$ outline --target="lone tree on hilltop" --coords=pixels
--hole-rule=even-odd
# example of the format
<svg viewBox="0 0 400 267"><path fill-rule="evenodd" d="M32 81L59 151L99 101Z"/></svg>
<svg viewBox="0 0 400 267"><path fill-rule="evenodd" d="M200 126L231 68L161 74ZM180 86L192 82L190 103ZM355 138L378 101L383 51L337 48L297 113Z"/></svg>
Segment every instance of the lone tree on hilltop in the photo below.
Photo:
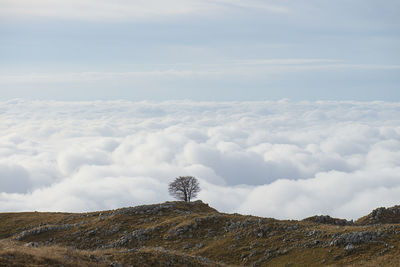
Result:
<svg viewBox="0 0 400 267"><path fill-rule="evenodd" d="M175 179L175 180L169 184L169 193L176 198L183 201L188 202L193 198L195 198L200 190L199 184L196 178L192 176L180 176L176 178Z"/></svg>

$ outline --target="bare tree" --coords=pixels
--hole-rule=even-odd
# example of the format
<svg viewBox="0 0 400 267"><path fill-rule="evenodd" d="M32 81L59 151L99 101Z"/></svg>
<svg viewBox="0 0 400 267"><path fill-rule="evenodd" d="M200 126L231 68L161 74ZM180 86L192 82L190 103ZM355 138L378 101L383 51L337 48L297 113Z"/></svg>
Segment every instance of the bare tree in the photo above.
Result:
<svg viewBox="0 0 400 267"><path fill-rule="evenodd" d="M180 176L176 178L175 179L175 180L169 184L169 193L176 198L182 200L186 202L190 202L191 199L196 197L198 192L200 191L199 183L198 182L196 178L192 176Z"/></svg>

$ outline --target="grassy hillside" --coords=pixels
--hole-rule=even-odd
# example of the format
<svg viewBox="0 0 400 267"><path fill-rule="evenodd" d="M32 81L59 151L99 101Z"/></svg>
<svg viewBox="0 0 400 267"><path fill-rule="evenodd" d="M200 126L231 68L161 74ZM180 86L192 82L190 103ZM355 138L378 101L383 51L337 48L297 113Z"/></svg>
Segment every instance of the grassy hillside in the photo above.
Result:
<svg viewBox="0 0 400 267"><path fill-rule="evenodd" d="M0 266L186 266L381 266L400 266L400 217L399 206L387 209L381 208L355 222L332 218L328 216L314 216L301 221L284 221L267 218L220 213L200 201L189 203L171 202L90 213L0 213Z"/></svg>

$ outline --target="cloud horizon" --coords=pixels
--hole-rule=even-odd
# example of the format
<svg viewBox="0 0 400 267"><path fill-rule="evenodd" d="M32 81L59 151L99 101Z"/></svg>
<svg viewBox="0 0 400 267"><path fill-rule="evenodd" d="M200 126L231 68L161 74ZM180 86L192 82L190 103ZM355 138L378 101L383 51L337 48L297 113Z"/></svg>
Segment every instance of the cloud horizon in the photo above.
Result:
<svg viewBox="0 0 400 267"><path fill-rule="evenodd" d="M374 208L399 204L400 178L400 102L306 101L213 102L171 101L158 102L106 101L67 102L57 101L32 101L16 99L0 103L0 211L60 211L83 212L162 202L174 199L167 192L168 183L178 176L192 175L198 178L202 189L198 197L222 212L234 212L281 219L300 219L317 214L323 214L350 219L355 219L368 213Z"/></svg>

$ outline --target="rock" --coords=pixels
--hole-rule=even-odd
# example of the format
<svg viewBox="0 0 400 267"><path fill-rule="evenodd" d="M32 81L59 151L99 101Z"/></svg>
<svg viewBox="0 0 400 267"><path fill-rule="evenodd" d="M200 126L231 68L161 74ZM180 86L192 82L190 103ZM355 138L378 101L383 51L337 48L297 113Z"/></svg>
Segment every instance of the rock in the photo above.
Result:
<svg viewBox="0 0 400 267"><path fill-rule="evenodd" d="M108 235L112 235L118 233L120 229L120 225L111 225L110 229L106 231L107 236Z"/></svg>
<svg viewBox="0 0 400 267"><path fill-rule="evenodd" d="M313 216L305 219L302 221L306 221L313 222L323 224L329 224L343 226L349 225L353 225L353 221L349 221L344 219L334 218L333 218L328 215L320 215L318 216Z"/></svg>
<svg viewBox="0 0 400 267"><path fill-rule="evenodd" d="M235 233L234 239L238 241L239 240L243 239L243 236L241 234L237 233L236 235Z"/></svg>
<svg viewBox="0 0 400 267"><path fill-rule="evenodd" d="M158 204L148 205L144 205L133 207L124 208L115 210L112 215L125 214L132 215L139 214L144 215L142 214L161 215L166 211L170 211L181 214L191 214L192 212L191 210L183 211L175 207L178 205L182 205L183 201L169 201L164 203ZM201 209L208 209L211 211L216 211L200 200L199 200L188 203L184 203L192 209L200 208Z"/></svg>
<svg viewBox="0 0 400 267"><path fill-rule="evenodd" d="M258 247L259 247L259 243L257 242L255 242L250 245L250 249L254 249Z"/></svg>
<svg viewBox="0 0 400 267"><path fill-rule="evenodd" d="M286 227L286 230L289 231L294 231L299 229L300 227L300 225L298 224L294 224L296 225L290 225Z"/></svg>
<svg viewBox="0 0 400 267"><path fill-rule="evenodd" d="M200 249L206 246L202 243L198 243L200 244L196 245L195 249L196 247L196 249Z"/></svg>
<svg viewBox="0 0 400 267"><path fill-rule="evenodd" d="M266 237L270 230L267 226L264 225L260 227L253 230L254 235L259 238Z"/></svg>
<svg viewBox="0 0 400 267"><path fill-rule="evenodd" d="M318 246L322 244L323 242L319 240L311 240L311 241L304 244L303 247L310 248Z"/></svg>
<svg viewBox="0 0 400 267"><path fill-rule="evenodd" d="M189 249L193 247L193 244L191 243L185 243L182 248L186 250Z"/></svg>
<svg viewBox="0 0 400 267"><path fill-rule="evenodd" d="M124 233L119 239L108 245L102 247L105 247L103 248L112 247L118 247L116 248L122 247L129 244L133 241L139 242L140 243L144 241L149 240L153 234L154 233L160 230L162 228L159 226L155 227L153 227L145 229L143 228L136 230L132 231L134 232L128 233L126 230Z"/></svg>
<svg viewBox="0 0 400 267"><path fill-rule="evenodd" d="M373 210L371 213L357 221L357 224L364 225L379 224L396 223L400 223L400 205L399 205L388 208L382 207Z"/></svg>
<svg viewBox="0 0 400 267"><path fill-rule="evenodd" d="M260 253L256 250L252 250L248 256L249 257L253 257L257 255L258 254Z"/></svg>
<svg viewBox="0 0 400 267"><path fill-rule="evenodd" d="M93 229L95 230L89 230L87 233L88 236L95 236L97 232L97 229Z"/></svg>
<svg viewBox="0 0 400 267"><path fill-rule="evenodd" d="M48 225L31 229L32 230L26 230L14 236L14 239L19 241L29 236L36 235L38 235L45 232L54 231L60 231L69 229L73 227L76 227L82 225L79 223L75 223L77 224L73 224L53 225Z"/></svg>
<svg viewBox="0 0 400 267"><path fill-rule="evenodd" d="M210 238L216 236L216 232L215 231L211 229L207 229L207 234L208 238Z"/></svg>
<svg viewBox="0 0 400 267"><path fill-rule="evenodd" d="M175 206L177 202L165 202L165 203L150 205L144 205L133 207L124 208L116 210L113 214L115 215L122 214L132 214L130 215L139 214L153 214L153 215L157 214L161 211L172 210L174 206Z"/></svg>
<svg viewBox="0 0 400 267"><path fill-rule="evenodd" d="M317 230L313 230L309 232L305 235L309 236L316 237L320 235L321 231Z"/></svg>
<svg viewBox="0 0 400 267"><path fill-rule="evenodd" d="M136 239L136 240L140 242L143 241L147 240L149 239L149 235L148 235L150 231L143 229L139 229L132 232L132 237Z"/></svg>
<svg viewBox="0 0 400 267"><path fill-rule="evenodd" d="M352 244L347 244L344 249L347 251L353 251L355 248L356 247Z"/></svg>
<svg viewBox="0 0 400 267"><path fill-rule="evenodd" d="M25 246L30 247L35 247L35 248L39 247L39 244L36 242L29 242L25 244Z"/></svg>
<svg viewBox="0 0 400 267"><path fill-rule="evenodd" d="M95 255L91 254L90 253L89 258L94 261L99 262L100 259L98 259L100 258Z"/></svg>
<svg viewBox="0 0 400 267"><path fill-rule="evenodd" d="M335 236L330 242L330 246L345 246L349 244L361 244L370 242L374 241L378 239L378 235L374 232L365 231L363 232L353 232L336 235Z"/></svg>

